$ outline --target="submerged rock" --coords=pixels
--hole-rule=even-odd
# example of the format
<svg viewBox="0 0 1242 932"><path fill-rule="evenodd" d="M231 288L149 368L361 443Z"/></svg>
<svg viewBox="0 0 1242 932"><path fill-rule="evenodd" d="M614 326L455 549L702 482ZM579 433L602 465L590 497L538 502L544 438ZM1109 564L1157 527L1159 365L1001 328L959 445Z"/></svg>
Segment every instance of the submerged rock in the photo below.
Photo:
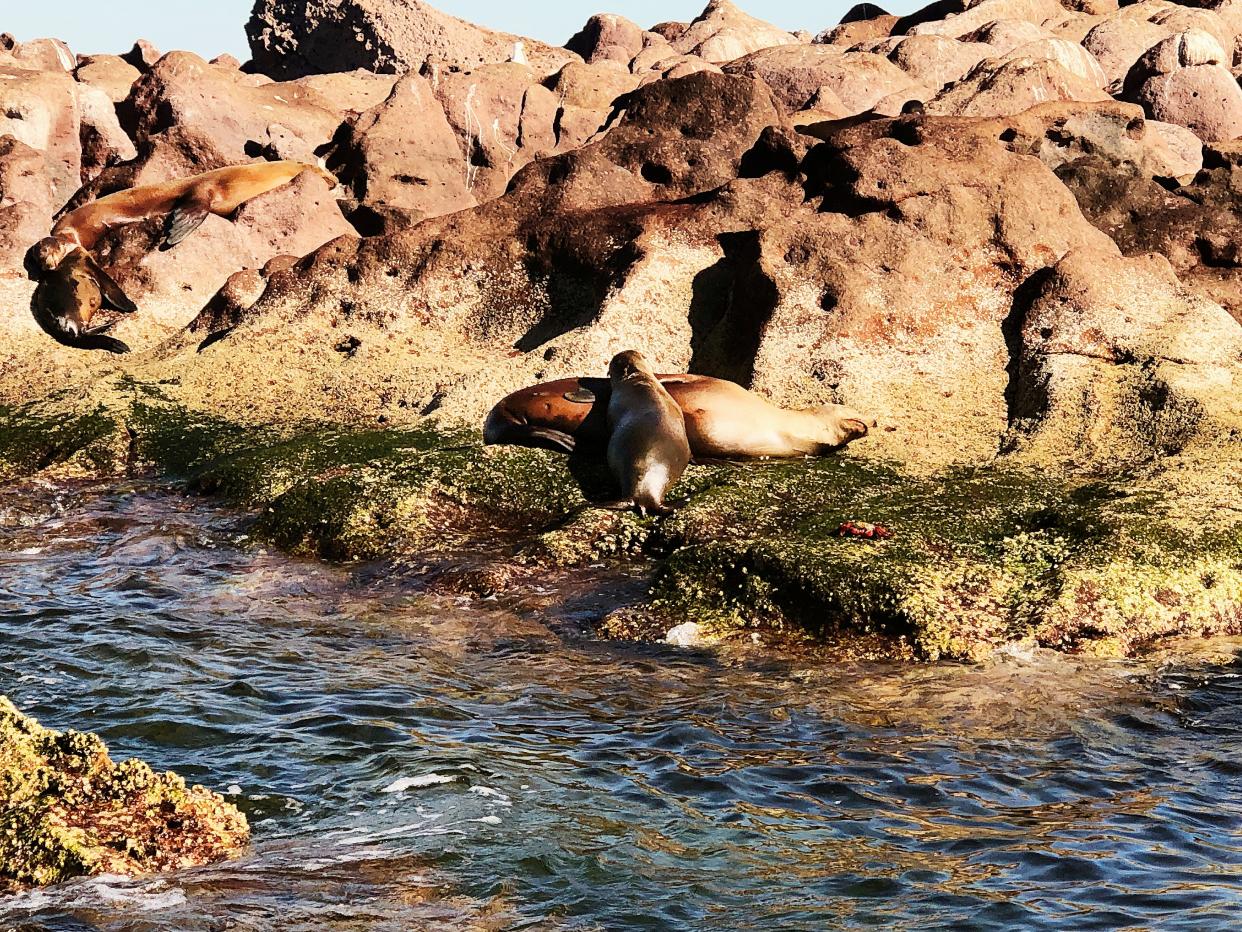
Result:
<svg viewBox="0 0 1242 932"><path fill-rule="evenodd" d="M202 866L235 854L248 842L249 828L244 815L220 796L199 786L189 787L175 773L158 774L137 759L114 764L100 738L87 733L50 731L17 710L7 698L0 697L0 808L0 884L11 889L57 883L79 876L109 873L132 875Z"/></svg>

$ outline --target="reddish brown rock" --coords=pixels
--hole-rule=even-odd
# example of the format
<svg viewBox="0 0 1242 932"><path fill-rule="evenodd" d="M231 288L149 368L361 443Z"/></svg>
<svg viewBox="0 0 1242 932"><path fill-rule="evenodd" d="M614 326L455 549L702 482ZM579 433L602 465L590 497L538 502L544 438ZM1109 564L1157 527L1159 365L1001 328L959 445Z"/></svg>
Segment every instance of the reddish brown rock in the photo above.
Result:
<svg viewBox="0 0 1242 932"><path fill-rule="evenodd" d="M523 37L484 29L444 13L419 0L355 0L310 6L298 0L257 0L246 28L256 71L284 80L318 73L363 70L399 74L419 68L428 57L461 66L470 66L524 59L543 75L576 58L574 53Z"/></svg>
<svg viewBox="0 0 1242 932"><path fill-rule="evenodd" d="M1112 89L1117 92L1126 76L1137 61L1145 52L1170 34L1169 30L1153 23L1142 17L1129 12L1136 8L1127 8L1120 14L1109 18L1092 29L1083 40L1083 47L1092 54L1103 69Z"/></svg>
<svg viewBox="0 0 1242 932"><path fill-rule="evenodd" d="M946 85L960 79L983 60L995 54L994 48L983 43L962 41L937 36L927 35L894 38L876 48L877 54L882 54L908 74L912 81L938 91Z"/></svg>
<svg viewBox="0 0 1242 932"><path fill-rule="evenodd" d="M915 83L908 74L882 56L864 52L843 52L831 45L799 45L759 51L727 66L726 73L747 74L761 78L772 88L788 111L792 112L805 108L818 88L827 88L845 108L847 114L860 113L873 107L878 101L891 95L905 93Z"/></svg>
<svg viewBox="0 0 1242 932"><path fill-rule="evenodd" d="M793 112L804 108L820 88L826 86L835 94L835 85L841 83L843 51L834 45L816 44L777 46L752 53L728 64L724 69L725 73L744 75L760 78L771 88L787 111Z"/></svg>
<svg viewBox="0 0 1242 932"><path fill-rule="evenodd" d="M119 108L125 126L137 140L179 125L189 126L212 137L218 147L236 161L248 157L247 143L261 143L267 136L267 128L277 123L301 138L313 149L330 141L342 119L331 102L308 87L297 83L270 83L252 87L241 72L212 65L190 52L172 52L165 56L136 82L127 100Z"/></svg>
<svg viewBox="0 0 1242 932"><path fill-rule="evenodd" d="M1154 454L1172 455L1199 441L1211 444L1242 427L1242 405L1233 386L1242 352L1242 329L1219 305L1186 291L1163 256L1123 258L1107 251L1077 250L1067 255L1039 280L1017 310L1014 332L1019 341L1013 390L1014 428L1009 439L1012 446L1050 461L1081 465L1103 460L1120 464L1146 461Z"/></svg>
<svg viewBox="0 0 1242 932"><path fill-rule="evenodd" d="M10 135L0 136L0 274L18 275L21 271L25 254L30 247L47 234L52 222L54 192L45 164L44 155Z"/></svg>
<svg viewBox="0 0 1242 932"><path fill-rule="evenodd" d="M610 60L627 66L646 46L645 31L636 24L624 17L613 14L596 14L589 19L581 31L566 43L566 48L580 56L588 63Z"/></svg>
<svg viewBox="0 0 1242 932"><path fill-rule="evenodd" d="M1146 112L1154 119L1187 127L1206 142L1226 141L1242 137L1242 89L1229 71L1219 65L1200 65L1176 69L1172 73L1155 75L1143 82L1133 94L1132 99L1143 106Z"/></svg>
<svg viewBox="0 0 1242 932"><path fill-rule="evenodd" d="M163 55L156 46L144 39L138 39L128 53L122 56L125 61L140 71L144 73L155 65Z"/></svg>
<svg viewBox="0 0 1242 932"><path fill-rule="evenodd" d="M1095 101L1109 99L1107 94L1096 85L1073 74L1055 62L1048 59L1021 58L1006 61L986 60L976 67L965 79L947 88L926 106L929 113L948 115L981 116L996 116L1017 113L1042 103L1055 100Z"/></svg>
<svg viewBox="0 0 1242 932"><path fill-rule="evenodd" d="M985 44L993 49L991 56L1002 56L1021 46L1053 37L1049 31L1029 21L1007 19L992 21L961 37L962 41Z"/></svg>
<svg viewBox="0 0 1242 932"><path fill-rule="evenodd" d="M0 66L39 71L64 72L72 72L76 65L76 59L68 45L57 39L42 38L23 43L12 43L7 49L0 49Z"/></svg>
<svg viewBox="0 0 1242 932"><path fill-rule="evenodd" d="M996 21L1021 21L1039 26L1046 22L1058 20L1065 10L1056 0L981 0L977 3L970 0L939 0L920 11L902 18L894 28L893 34L931 34L954 38L962 38Z"/></svg>
<svg viewBox="0 0 1242 932"><path fill-rule="evenodd" d="M81 58L74 77L81 83L96 87L105 93L114 104L123 101L128 97L133 85L141 75L139 71L119 56L109 55L95 55Z"/></svg>
<svg viewBox="0 0 1242 932"><path fill-rule="evenodd" d="M77 86L70 75L63 71L37 71L0 67L0 100L4 101L0 113L0 137L9 135L45 155L54 199L67 200L80 183L82 163L81 148L81 121L77 100Z"/></svg>
<svg viewBox="0 0 1242 932"><path fill-rule="evenodd" d="M1158 182L1142 166L1105 160L1097 156L1078 159L1059 168L1058 174L1077 199L1086 216L1116 242L1126 256L1141 256L1154 252L1167 258L1183 282L1222 305L1242 324L1242 259L1237 244L1242 242L1242 220L1235 205L1242 188L1242 153L1235 144L1208 148L1203 170L1189 183L1173 190Z"/></svg>
<svg viewBox="0 0 1242 932"><path fill-rule="evenodd" d="M728 0L711 0L701 15L673 38L669 39L675 50L683 54L695 55L709 62L720 64L733 61L758 50L775 46L796 44L798 40L792 34L751 16Z"/></svg>
<svg viewBox="0 0 1242 932"><path fill-rule="evenodd" d="M891 15L881 15L874 18L845 21L832 29L815 36L814 43L849 48L868 41L882 39L891 36L899 18Z"/></svg>
<svg viewBox="0 0 1242 932"><path fill-rule="evenodd" d="M468 184L472 168L429 80L412 73L396 82L387 100L346 124L327 162L359 205L414 211L419 218L454 212L477 204ZM419 126L419 133L410 133L411 126Z"/></svg>

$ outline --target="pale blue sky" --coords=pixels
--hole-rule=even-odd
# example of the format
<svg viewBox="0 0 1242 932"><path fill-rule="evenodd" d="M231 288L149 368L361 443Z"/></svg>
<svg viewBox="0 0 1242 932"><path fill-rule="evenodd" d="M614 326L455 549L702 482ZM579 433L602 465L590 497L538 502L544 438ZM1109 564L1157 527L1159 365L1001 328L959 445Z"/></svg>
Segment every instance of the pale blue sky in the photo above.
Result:
<svg viewBox="0 0 1242 932"><path fill-rule="evenodd" d="M243 29L254 0L0 0L0 32L11 32L20 40L49 35L66 40L77 53L127 51L136 38L147 38L163 50L184 49L211 57L226 51L244 60L249 56ZM562 44L595 12L621 13L646 27L660 21L693 19L708 0L612 0L529 0L525 3L510 0L444 0L432 4L454 15L487 26ZM854 0L737 0L746 11L788 29L807 29L814 32L835 24ZM913 0L884 5L899 13L915 8Z"/></svg>

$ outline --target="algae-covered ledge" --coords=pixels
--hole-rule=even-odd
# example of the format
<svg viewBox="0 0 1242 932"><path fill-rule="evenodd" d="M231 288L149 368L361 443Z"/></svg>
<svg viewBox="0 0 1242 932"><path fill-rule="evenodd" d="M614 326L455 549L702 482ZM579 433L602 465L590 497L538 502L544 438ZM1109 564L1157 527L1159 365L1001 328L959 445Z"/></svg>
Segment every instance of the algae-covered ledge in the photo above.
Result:
<svg viewBox="0 0 1242 932"><path fill-rule="evenodd" d="M10 476L95 461L118 467L97 451L125 449L127 467L179 479L191 493L210 494L254 512L251 537L296 553L343 561L471 554L472 561L515 569L488 578L528 578L541 572L639 556L650 560L651 585L646 597L599 620L603 634L652 639L689 620L722 639L753 634L823 646L839 656L980 660L1002 645L1025 642L1076 653L1130 657L1173 637L1242 633L1242 513L1236 500L1240 465L1232 458L1171 459L1100 477L1060 477L1014 463L916 473L849 455L787 462L693 466L673 493L683 506L664 520L597 510L589 502L608 497L607 477L592 463L538 450L482 447L476 432L428 427L364 431L309 426L275 431L190 414L154 392L139 392L121 414L94 411L50 433L35 414L6 413L10 429L0 433L0 457ZM847 520L880 523L894 532L889 540L862 540L838 534Z"/></svg>

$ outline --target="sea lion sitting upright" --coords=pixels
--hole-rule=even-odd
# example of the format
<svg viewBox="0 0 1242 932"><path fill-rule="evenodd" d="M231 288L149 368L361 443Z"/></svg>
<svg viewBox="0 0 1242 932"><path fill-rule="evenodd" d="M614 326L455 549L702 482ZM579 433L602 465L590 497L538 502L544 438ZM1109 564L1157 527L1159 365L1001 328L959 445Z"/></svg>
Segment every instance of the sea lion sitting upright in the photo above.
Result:
<svg viewBox="0 0 1242 932"><path fill-rule="evenodd" d="M290 182L304 171L316 172L333 188L337 185L336 177L320 166L296 161L274 161L231 166L184 178L122 190L83 205L63 215L52 228L52 235L64 238L88 250L111 228L157 216L166 216L161 248L169 248L180 242L201 225L210 213L225 217L247 201Z"/></svg>
<svg viewBox="0 0 1242 932"><path fill-rule="evenodd" d="M736 383L697 374L661 374L657 378L682 409L692 453L696 459L727 459L776 458L825 455L868 435L876 420L843 405L828 404L805 410L782 409ZM492 409L484 425L484 442L546 448L572 453L577 446L601 446L607 441L607 410L610 391L608 379L586 377L563 379L526 388L507 396Z"/></svg>
<svg viewBox="0 0 1242 932"><path fill-rule="evenodd" d="M112 324L91 328L90 324L102 308L107 307L123 313L134 313L138 308L85 250L59 237L52 236L44 239L29 250L25 259L28 275L39 283L32 298L32 314L42 328L62 345L89 350L97 349L119 354L129 353L129 347L121 341L105 335Z"/></svg>
<svg viewBox="0 0 1242 932"><path fill-rule="evenodd" d="M666 489L680 478L689 463L691 455L681 409L661 384L645 357L639 351L626 351L615 356L609 367L611 394L608 408L609 436L606 459L623 495L643 514L650 512L666 514L673 510L664 504Z"/></svg>

